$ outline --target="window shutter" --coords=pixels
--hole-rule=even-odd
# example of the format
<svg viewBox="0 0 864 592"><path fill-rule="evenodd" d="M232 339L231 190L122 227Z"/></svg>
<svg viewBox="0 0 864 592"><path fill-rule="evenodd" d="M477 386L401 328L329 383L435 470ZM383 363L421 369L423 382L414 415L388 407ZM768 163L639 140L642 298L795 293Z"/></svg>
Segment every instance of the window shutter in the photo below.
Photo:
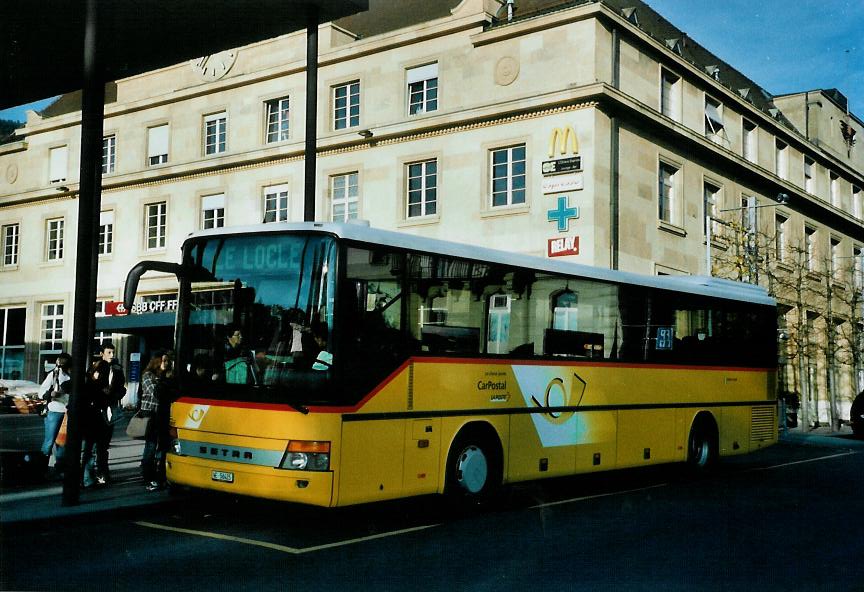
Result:
<svg viewBox="0 0 864 592"><path fill-rule="evenodd" d="M149 128L148 133L148 157L153 157L168 154L168 124L155 127Z"/></svg>
<svg viewBox="0 0 864 592"><path fill-rule="evenodd" d="M202 210L213 210L223 208L225 207L225 194L216 194L212 195L204 196L202 200Z"/></svg>
<svg viewBox="0 0 864 592"><path fill-rule="evenodd" d="M50 163L49 180L50 182L65 181L67 177L68 155L68 146L61 146L50 150Z"/></svg>
<svg viewBox="0 0 864 592"><path fill-rule="evenodd" d="M438 63L433 63L423 66L409 69L407 72L407 82L409 85L413 83L438 77Z"/></svg>

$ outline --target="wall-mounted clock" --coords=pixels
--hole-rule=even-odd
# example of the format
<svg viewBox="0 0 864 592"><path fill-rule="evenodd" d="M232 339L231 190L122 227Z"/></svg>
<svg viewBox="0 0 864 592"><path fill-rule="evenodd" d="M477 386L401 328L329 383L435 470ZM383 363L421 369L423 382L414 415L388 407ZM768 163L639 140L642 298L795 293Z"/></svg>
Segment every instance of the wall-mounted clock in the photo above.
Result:
<svg viewBox="0 0 864 592"><path fill-rule="evenodd" d="M195 59L190 62L191 66L198 76L204 80L211 81L217 80L227 74L236 61L238 50L234 49L223 51L210 55Z"/></svg>

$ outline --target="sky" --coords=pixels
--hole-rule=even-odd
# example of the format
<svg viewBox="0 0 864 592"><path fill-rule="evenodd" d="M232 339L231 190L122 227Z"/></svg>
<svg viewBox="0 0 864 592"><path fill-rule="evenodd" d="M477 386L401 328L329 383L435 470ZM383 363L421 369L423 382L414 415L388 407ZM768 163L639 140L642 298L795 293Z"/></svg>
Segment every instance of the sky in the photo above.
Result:
<svg viewBox="0 0 864 592"><path fill-rule="evenodd" d="M646 0L649 5L690 37L772 94L778 95L817 89L838 88L849 100L850 110L864 120L864 0ZM25 120L25 109L43 109L52 99L47 99L37 103L0 111L0 119Z"/></svg>
<svg viewBox="0 0 864 592"><path fill-rule="evenodd" d="M773 95L780 95L818 89L836 88L848 98L850 111L864 120L864 0L645 0L652 8L698 43Z"/></svg>

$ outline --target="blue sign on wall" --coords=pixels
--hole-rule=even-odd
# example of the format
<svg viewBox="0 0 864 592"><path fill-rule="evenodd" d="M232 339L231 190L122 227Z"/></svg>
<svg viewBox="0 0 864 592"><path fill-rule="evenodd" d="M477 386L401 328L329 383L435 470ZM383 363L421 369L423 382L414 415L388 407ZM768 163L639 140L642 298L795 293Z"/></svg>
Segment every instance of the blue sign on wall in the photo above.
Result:
<svg viewBox="0 0 864 592"><path fill-rule="evenodd" d="M567 196L557 196L557 207L547 211L547 221L553 222L557 222L557 230L560 232L567 232L569 225L569 220L574 219L579 217L579 207L570 207L568 204Z"/></svg>

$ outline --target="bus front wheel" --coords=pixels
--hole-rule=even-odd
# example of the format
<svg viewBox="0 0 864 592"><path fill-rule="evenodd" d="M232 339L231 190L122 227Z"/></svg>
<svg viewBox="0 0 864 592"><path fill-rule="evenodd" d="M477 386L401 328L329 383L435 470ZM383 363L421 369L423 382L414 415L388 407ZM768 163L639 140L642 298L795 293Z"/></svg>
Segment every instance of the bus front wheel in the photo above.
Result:
<svg viewBox="0 0 864 592"><path fill-rule="evenodd" d="M452 497L478 502L487 500L501 482L501 459L500 446L496 447L495 442L492 437L476 430L458 434L451 447L448 457L445 492Z"/></svg>

